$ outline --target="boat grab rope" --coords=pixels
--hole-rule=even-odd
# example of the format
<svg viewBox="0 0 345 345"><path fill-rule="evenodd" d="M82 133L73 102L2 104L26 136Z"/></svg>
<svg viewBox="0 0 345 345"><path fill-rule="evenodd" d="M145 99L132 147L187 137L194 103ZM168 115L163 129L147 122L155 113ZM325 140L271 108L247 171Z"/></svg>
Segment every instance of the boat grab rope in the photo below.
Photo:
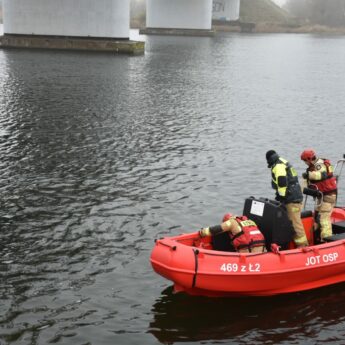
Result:
<svg viewBox="0 0 345 345"><path fill-rule="evenodd" d="M196 280L198 271L198 258L199 250L195 249L193 249L195 260L195 272L193 277L192 288L194 288L196 284Z"/></svg>
<svg viewBox="0 0 345 345"><path fill-rule="evenodd" d="M156 244L158 241L158 244L168 247L174 251L177 249L176 245L172 245L159 240L160 241L156 240L155 241Z"/></svg>

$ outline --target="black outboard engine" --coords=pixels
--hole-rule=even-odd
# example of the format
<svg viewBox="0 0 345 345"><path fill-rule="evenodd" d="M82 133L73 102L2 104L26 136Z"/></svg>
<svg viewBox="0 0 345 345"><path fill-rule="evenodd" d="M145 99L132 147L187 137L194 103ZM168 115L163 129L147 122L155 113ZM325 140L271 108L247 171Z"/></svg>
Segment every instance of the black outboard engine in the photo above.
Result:
<svg viewBox="0 0 345 345"><path fill-rule="evenodd" d="M292 240L295 233L291 222L288 218L286 209L284 205L277 201L264 198L257 199L253 197L245 199L243 214L244 215L255 222L265 237L267 251L270 250L271 243L275 243L281 247L281 249L287 249L290 242Z"/></svg>

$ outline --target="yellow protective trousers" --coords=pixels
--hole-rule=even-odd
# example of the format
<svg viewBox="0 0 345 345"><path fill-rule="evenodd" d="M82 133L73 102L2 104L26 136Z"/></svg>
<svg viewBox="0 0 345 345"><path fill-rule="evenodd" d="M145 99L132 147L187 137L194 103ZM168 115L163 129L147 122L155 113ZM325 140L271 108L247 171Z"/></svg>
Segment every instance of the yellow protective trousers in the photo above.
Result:
<svg viewBox="0 0 345 345"><path fill-rule="evenodd" d="M302 247L307 246L309 245L301 218L302 203L288 203L290 204L286 204L287 212L288 217L292 223L293 227L295 231L295 234L293 239L297 247Z"/></svg>
<svg viewBox="0 0 345 345"><path fill-rule="evenodd" d="M315 210L319 213L319 218L321 233L321 240L322 240L327 237L332 236L332 230L331 215L334 207L336 203L336 193L332 194L324 195L322 200L318 200L322 203L318 206L317 206Z"/></svg>

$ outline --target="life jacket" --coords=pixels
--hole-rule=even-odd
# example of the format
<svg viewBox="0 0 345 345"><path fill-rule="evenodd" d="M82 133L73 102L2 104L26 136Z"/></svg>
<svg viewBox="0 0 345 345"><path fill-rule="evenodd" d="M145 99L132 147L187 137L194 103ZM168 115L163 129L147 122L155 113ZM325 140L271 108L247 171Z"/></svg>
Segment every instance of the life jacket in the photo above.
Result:
<svg viewBox="0 0 345 345"><path fill-rule="evenodd" d="M316 186L318 190L322 192L324 194L330 194L336 192L337 192L337 180L333 173L333 168L329 160L327 159L322 159L324 158L320 159L316 162L317 164L319 160L321 160L321 164L323 163L326 167L326 176L321 180L309 180L309 183ZM314 166L308 168L307 171L317 171L315 165L312 165Z"/></svg>
<svg viewBox="0 0 345 345"><path fill-rule="evenodd" d="M251 220L244 216L240 217L236 217L235 219L239 225L241 229L240 233L235 234L229 233L230 238L235 250L246 249L250 252L252 247L262 246L265 247L265 240L263 235L260 231L255 223Z"/></svg>

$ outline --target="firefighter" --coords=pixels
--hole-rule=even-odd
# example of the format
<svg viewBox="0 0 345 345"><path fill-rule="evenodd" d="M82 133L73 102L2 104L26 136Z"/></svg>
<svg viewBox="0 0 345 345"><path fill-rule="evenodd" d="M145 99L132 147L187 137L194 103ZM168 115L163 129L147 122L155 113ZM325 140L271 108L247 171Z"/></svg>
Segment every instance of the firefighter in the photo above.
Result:
<svg viewBox="0 0 345 345"><path fill-rule="evenodd" d="M301 158L308 166L306 170L302 175L307 182L309 188L316 189L323 193L318 198L318 202L315 208L315 219L317 220L321 233L321 242L325 238L331 236L332 234L331 214L336 203L337 195L337 180L333 173L333 167L328 159L317 157L315 151L312 149L306 149L301 153Z"/></svg>
<svg viewBox="0 0 345 345"><path fill-rule="evenodd" d="M265 241L264 236L258 228L255 222L251 220L244 216L234 216L228 212L224 217L222 224L214 226L201 229L199 232L200 237L213 236L224 232L228 233L233 246L237 252L244 253L261 253L266 252Z"/></svg>
<svg viewBox="0 0 345 345"><path fill-rule="evenodd" d="M303 197L301 187L299 183L297 174L295 170L288 161L280 157L274 150L271 150L266 152L266 159L272 174L272 182L271 180L272 187L276 192L276 200L282 203L286 208L288 217L292 223L295 233L293 240L297 247L304 247L309 245L303 225L301 218L301 214Z"/></svg>

